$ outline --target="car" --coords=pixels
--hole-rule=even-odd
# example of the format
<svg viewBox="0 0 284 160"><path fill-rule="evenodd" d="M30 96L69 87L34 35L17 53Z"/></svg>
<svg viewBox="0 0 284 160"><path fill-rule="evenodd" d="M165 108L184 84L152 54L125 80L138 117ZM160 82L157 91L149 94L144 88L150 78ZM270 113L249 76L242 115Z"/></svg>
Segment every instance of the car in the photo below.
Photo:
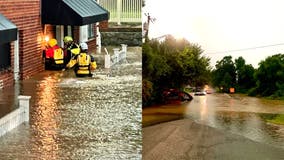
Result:
<svg viewBox="0 0 284 160"><path fill-rule="evenodd" d="M206 94L212 94L214 92L212 90L208 89L204 92L206 92Z"/></svg>
<svg viewBox="0 0 284 160"><path fill-rule="evenodd" d="M194 98L188 93L183 91L181 91L177 89L168 89L163 91L163 101L167 103L176 102L174 101L182 102L186 101L190 101Z"/></svg>
<svg viewBox="0 0 284 160"><path fill-rule="evenodd" d="M194 94L194 96L202 96L206 95L206 91L198 90L200 91L196 91Z"/></svg>

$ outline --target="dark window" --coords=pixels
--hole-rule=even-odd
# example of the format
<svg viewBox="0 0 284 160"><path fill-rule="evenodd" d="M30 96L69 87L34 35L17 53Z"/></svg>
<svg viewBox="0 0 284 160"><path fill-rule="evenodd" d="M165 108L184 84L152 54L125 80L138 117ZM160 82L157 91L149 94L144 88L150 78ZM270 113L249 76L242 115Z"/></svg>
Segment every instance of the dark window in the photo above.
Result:
<svg viewBox="0 0 284 160"><path fill-rule="evenodd" d="M10 67L11 67L11 56L10 43L3 43L5 44L0 44L0 71L4 70Z"/></svg>
<svg viewBox="0 0 284 160"><path fill-rule="evenodd" d="M90 39L94 38L94 26L96 25L92 24L89 24L88 27L88 39Z"/></svg>
<svg viewBox="0 0 284 160"><path fill-rule="evenodd" d="M64 36L69 36L73 37L73 29L74 31L73 26L64 26Z"/></svg>

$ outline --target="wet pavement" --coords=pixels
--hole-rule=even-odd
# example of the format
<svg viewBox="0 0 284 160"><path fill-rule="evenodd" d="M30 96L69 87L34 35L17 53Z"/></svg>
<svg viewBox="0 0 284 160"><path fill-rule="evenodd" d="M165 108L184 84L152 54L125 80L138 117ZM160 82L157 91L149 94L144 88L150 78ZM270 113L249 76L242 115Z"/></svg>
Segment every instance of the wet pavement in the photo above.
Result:
<svg viewBox="0 0 284 160"><path fill-rule="evenodd" d="M242 136L226 131L210 127L210 126L200 124L195 122L190 119L184 119L143 128L143 159L146 160L195 160L283 160L284 155L284 151L283 149L257 142L251 140Z"/></svg>
<svg viewBox="0 0 284 160"><path fill-rule="evenodd" d="M264 146L270 150L276 148L283 152L284 148L284 126L270 123L265 121L265 117L284 113L284 101L262 99L253 97L249 97L241 95L214 94L203 96L194 96L194 99L190 102L179 105L175 105L175 104L151 107L143 109L143 121L147 124L151 124L149 121L153 120L153 117L168 120L183 119L188 122L175 123L175 120L170 125L162 124L158 124L151 127L144 127L143 130L143 155L148 154L155 156L155 154L151 153L151 149L144 151L150 142L145 142L149 139L155 139L153 132L157 131L162 132L163 128L174 126L179 129L174 129L170 132L165 131L168 137L174 136L170 134L175 134L180 130L185 129L193 124L199 127L196 131L188 129L185 133L179 133L184 136L176 139L179 140L189 136L199 136L200 138L200 143L206 143L206 141L213 141L217 135L211 135L211 137L201 137L198 134L207 135L207 133L200 133L203 132L210 132L213 130L217 130L212 132L221 132L222 137L223 136L235 137L233 136L242 137L238 141L250 141L254 142L253 146L258 150L258 145ZM160 143L165 143L171 146L172 144L179 143L173 138L173 142L167 141L166 143L164 138ZM201 147L200 150L202 150L202 144L191 143L192 147ZM243 143L236 146L227 146L230 147L246 147L247 143ZM223 139L219 143L228 143L227 139ZM241 152L241 150L236 150L236 154ZM159 149L158 145L157 148L153 147L153 150ZM208 129L203 130L204 126ZM156 122L160 123L159 121L154 119ZM235 156L230 158L235 158L239 156ZM281 159L280 156L276 159ZM171 152L167 150L164 152ZM219 150L218 153L213 154L219 154Z"/></svg>
<svg viewBox="0 0 284 160"><path fill-rule="evenodd" d="M30 78L19 83L19 95L31 95L30 122L23 124L0 138L0 159L104 159L141 159L142 146L141 111L141 91L142 78L141 75L142 68L141 51L141 47L128 48L127 59L109 69L97 69L94 73L94 77L84 78L76 78L72 70L64 71L46 71ZM0 96L1 112L8 112L17 107L13 93L16 89L12 88L9 90L2 90ZM10 105L3 110L3 105ZM10 100L5 101L8 96Z"/></svg>

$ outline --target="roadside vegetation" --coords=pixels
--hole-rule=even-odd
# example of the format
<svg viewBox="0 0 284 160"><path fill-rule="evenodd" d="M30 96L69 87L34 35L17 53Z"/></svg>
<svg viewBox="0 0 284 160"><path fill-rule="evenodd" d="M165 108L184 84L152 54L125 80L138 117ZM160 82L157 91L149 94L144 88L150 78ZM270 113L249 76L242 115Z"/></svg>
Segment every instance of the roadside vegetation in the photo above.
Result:
<svg viewBox="0 0 284 160"><path fill-rule="evenodd" d="M164 41L150 40L149 39L142 45L143 67L143 86L142 90L143 106L151 105L163 102L162 94L165 89L175 88L181 90L186 91L185 86L199 87L208 84L212 85L218 92L229 93L230 88L234 88L236 93L242 93L251 96L265 97L271 99L284 99L284 55L282 54L273 55L260 62L258 68L255 69L252 65L246 63L245 59L241 57L234 59L230 56L226 56L221 60L217 62L214 69L211 69L209 65L209 58L202 55L203 51L198 44L193 44L184 39L176 39L171 36L167 36Z"/></svg>
<svg viewBox="0 0 284 160"><path fill-rule="evenodd" d="M284 54L278 54L276 55L270 56L265 59L259 63L259 67L256 69L251 66L253 65L246 64L245 60L241 56L233 61L231 56L225 56L222 60L217 62L215 68L212 72L212 81L213 85L217 88L219 92L229 92L229 88L235 88L237 93L245 93L251 96L255 96L266 97L273 99L284 99Z"/></svg>
<svg viewBox="0 0 284 160"><path fill-rule="evenodd" d="M208 83L210 79L210 75L209 58L201 55L203 51L199 45L190 43L184 39L176 39L171 36L167 36L164 41L160 42L156 40L148 40L144 43L142 47L143 63L143 85L142 92L143 102L143 106L151 105L157 103L161 103L162 98L162 94L165 89L176 88L182 90L187 85L196 86L200 86L204 85Z"/></svg>
<svg viewBox="0 0 284 160"><path fill-rule="evenodd" d="M262 114L261 117L267 122L277 124L284 125L284 114Z"/></svg>
<svg viewBox="0 0 284 160"><path fill-rule="evenodd" d="M163 103L163 91L170 89L176 89L189 92L188 86L195 88L204 86L207 84L214 87L218 92L225 93L230 93L230 88L234 88L236 93L242 93L251 96L263 97L271 99L280 99L284 100L284 54L278 54L268 57L259 63L258 68L255 68L251 65L246 63L245 59L241 57L234 59L230 56L226 56L221 60L217 62L214 69L210 68L209 63L210 59L202 55L203 51L199 45L191 43L184 39L176 39L171 36L167 36L164 41L150 40L148 39L142 46L142 56L143 69L142 73L143 79L142 91L143 107ZM265 116L263 117L267 122L271 123L284 125L284 115ZM150 114L148 117L144 119L143 125L150 125L147 123L160 123L161 119L153 119ZM165 115L162 119L166 121L178 117Z"/></svg>

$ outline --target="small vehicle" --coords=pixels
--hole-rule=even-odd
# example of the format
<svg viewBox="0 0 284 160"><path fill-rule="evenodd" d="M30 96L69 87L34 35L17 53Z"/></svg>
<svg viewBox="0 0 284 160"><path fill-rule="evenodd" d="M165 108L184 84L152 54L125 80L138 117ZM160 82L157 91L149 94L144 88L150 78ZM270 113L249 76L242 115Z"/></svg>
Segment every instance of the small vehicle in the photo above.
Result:
<svg viewBox="0 0 284 160"><path fill-rule="evenodd" d="M167 103L177 101L181 102L186 101L191 101L193 98L190 94L183 91L181 91L177 89L168 89L164 91L163 92L163 101Z"/></svg>
<svg viewBox="0 0 284 160"><path fill-rule="evenodd" d="M212 94L213 92L213 91L209 89L205 91L207 95L208 94Z"/></svg>
<svg viewBox="0 0 284 160"><path fill-rule="evenodd" d="M194 94L194 96L202 96L206 95L206 92L204 91L196 91Z"/></svg>

